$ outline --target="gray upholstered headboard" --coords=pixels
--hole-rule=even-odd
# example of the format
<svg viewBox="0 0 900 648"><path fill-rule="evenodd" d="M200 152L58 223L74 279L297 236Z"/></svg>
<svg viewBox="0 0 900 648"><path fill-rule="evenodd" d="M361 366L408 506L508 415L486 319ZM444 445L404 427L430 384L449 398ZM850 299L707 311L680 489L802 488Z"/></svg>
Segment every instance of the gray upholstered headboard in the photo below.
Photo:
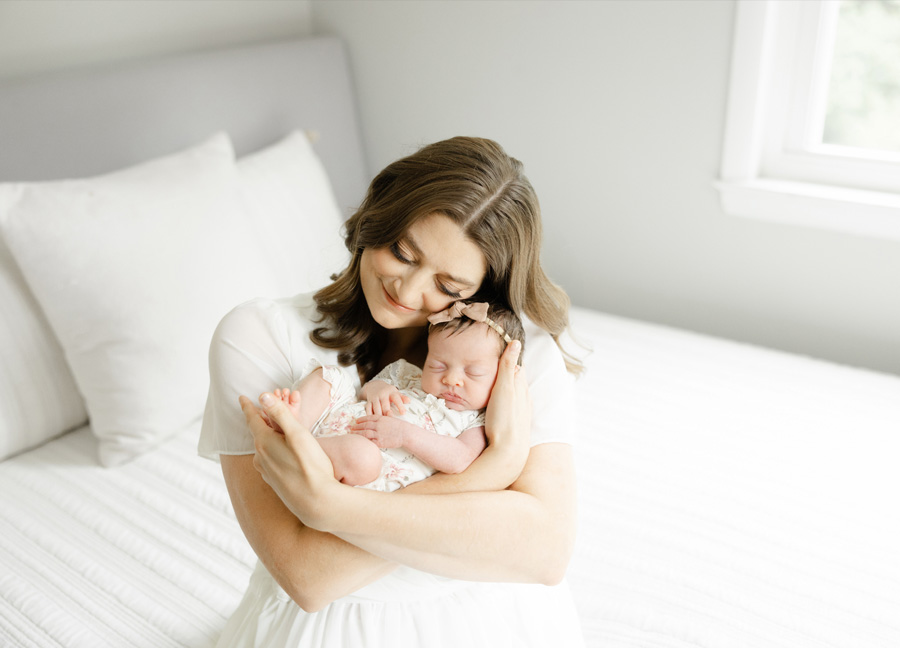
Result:
<svg viewBox="0 0 900 648"><path fill-rule="evenodd" d="M0 85L0 181L56 179L94 175L184 149L223 129L231 135L239 156L259 149L295 129L315 130L319 135L315 148L330 175L340 207L347 215L362 199L368 180L345 51L335 38L316 38L177 56L57 74Z"/></svg>

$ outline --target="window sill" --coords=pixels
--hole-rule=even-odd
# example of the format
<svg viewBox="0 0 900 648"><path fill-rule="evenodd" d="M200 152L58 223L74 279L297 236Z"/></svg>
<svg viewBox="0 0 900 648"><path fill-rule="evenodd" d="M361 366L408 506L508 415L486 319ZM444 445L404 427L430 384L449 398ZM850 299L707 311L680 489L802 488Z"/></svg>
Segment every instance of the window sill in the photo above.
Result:
<svg viewBox="0 0 900 648"><path fill-rule="evenodd" d="M883 239L900 240L900 195L889 193L771 179L754 179L745 181L720 181L713 183L719 192L723 209L727 214L775 222L812 227Z"/></svg>

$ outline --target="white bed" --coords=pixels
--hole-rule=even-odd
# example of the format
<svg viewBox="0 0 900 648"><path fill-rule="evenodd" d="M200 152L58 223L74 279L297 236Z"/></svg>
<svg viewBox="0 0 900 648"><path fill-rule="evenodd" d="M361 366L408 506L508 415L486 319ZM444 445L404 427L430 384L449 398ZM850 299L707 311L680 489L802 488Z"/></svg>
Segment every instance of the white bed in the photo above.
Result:
<svg viewBox="0 0 900 648"><path fill-rule="evenodd" d="M589 647L749 646L900 647L900 479L900 378L848 368L575 308L573 333L592 347L585 376L578 382L580 532L569 575ZM0 457L0 565L0 646L211 646L243 590L255 559L235 522L218 466L195 456L202 397L175 404L185 415L149 431L116 428L116 414L92 371L95 348L82 348L72 330L73 312L91 324L94 313L66 301L70 292L92 296L90 280L53 274L64 262L91 263L62 241L55 250L72 258L34 262L21 229L22 193L0 188L0 359ZM239 179L277 206L289 205L259 171L268 168L245 157L298 129L317 131L315 151L333 185L333 201L307 201L306 227L336 223L361 197L366 178L346 62L339 42L314 39L97 70L0 87L0 182L93 176L194 147L223 156L223 139L201 145L215 131L228 132L238 154ZM276 263L240 290L277 293L284 280ZM305 139L294 134L290 150L312 165ZM297 289L322 279L318 273L302 273ZM140 212L112 225L125 233ZM165 249L166 263L178 267L174 252ZM137 313L172 334L149 312ZM334 245L318 234L315 249ZM52 185L62 198L73 186ZM100 422L87 428L87 410ZM181 366L166 375L176 384ZM249 206L255 225L263 218Z"/></svg>

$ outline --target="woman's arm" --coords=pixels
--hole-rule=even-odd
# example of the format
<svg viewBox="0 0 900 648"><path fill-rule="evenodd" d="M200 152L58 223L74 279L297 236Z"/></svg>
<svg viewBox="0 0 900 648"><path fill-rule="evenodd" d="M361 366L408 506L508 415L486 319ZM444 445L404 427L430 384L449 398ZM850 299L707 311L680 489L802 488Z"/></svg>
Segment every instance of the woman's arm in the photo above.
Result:
<svg viewBox="0 0 900 648"><path fill-rule="evenodd" d="M533 447L523 473L510 489L497 492L470 492L438 497L422 494L438 486L441 475L399 491L400 496L390 500L370 491L361 492L358 500L336 505L335 515L330 517L329 531L349 542L385 559L405 564L424 571L467 580L556 584L563 578L573 549L576 518L574 464L570 445L558 443L548 443ZM344 505L353 515L339 513Z"/></svg>
<svg viewBox="0 0 900 648"><path fill-rule="evenodd" d="M332 535L306 527L286 507L254 466L254 455L221 455L222 470L237 519L252 548L274 578L299 606L308 612L317 611L332 601L355 591L389 573L395 566Z"/></svg>

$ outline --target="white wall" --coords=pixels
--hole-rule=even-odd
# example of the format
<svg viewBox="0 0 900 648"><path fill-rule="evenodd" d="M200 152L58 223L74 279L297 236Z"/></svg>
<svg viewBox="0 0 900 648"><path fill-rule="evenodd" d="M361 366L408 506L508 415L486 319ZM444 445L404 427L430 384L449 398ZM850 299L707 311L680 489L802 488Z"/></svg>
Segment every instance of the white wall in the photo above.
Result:
<svg viewBox="0 0 900 648"><path fill-rule="evenodd" d="M94 64L309 35L310 30L310 0L0 0L0 80Z"/></svg>
<svg viewBox="0 0 900 648"><path fill-rule="evenodd" d="M546 231L544 261L550 275L567 289L576 304L847 363L900 373L900 244L724 216L711 184L719 167L735 6L731 0L506 1L312 1L314 33L341 35L348 44L357 86L371 171L424 143L461 133L493 137L522 160L541 197Z"/></svg>
<svg viewBox="0 0 900 648"><path fill-rule="evenodd" d="M733 0L479 1L460 2L399 0L0 0L0 80L89 64L322 33L338 34L347 41L355 76L371 170L424 143L463 132L493 137L524 162L542 199L546 230L544 259L550 273L580 305L900 374L900 244L723 216L710 182L718 170L734 12Z"/></svg>

